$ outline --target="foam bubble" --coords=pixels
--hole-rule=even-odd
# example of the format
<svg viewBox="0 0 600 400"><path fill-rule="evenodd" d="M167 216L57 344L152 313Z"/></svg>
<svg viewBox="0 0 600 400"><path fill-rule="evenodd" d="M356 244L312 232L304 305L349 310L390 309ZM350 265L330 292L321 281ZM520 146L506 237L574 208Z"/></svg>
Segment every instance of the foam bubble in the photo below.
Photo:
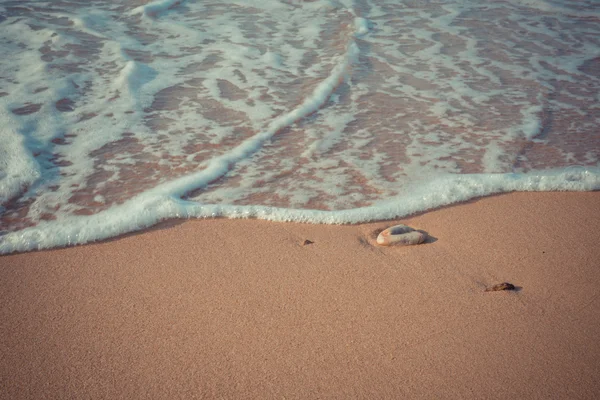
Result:
<svg viewBox="0 0 600 400"><path fill-rule="evenodd" d="M360 17L356 17L354 21L355 23L355 35L358 37L362 36L368 33L370 29L370 24L368 20L364 18Z"/></svg>
<svg viewBox="0 0 600 400"><path fill-rule="evenodd" d="M147 4L134 8L131 12L131 14L143 14L146 16L153 18L157 17L159 14L180 5L186 1L184 0L156 0Z"/></svg>

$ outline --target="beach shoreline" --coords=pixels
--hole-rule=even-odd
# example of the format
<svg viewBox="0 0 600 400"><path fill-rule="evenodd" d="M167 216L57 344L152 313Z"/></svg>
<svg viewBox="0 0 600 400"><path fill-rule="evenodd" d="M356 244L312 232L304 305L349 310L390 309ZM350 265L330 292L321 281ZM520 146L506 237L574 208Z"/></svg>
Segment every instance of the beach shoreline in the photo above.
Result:
<svg viewBox="0 0 600 400"><path fill-rule="evenodd" d="M321 225L228 219L168 221L148 230L84 246L0 256L2 365L0 372L0 398L366 398L600 398L600 344L596 341L600 334L600 247L596 244L600 229L600 192L545 192L541 193L512 193L487 197L395 220L353 225ZM387 248L375 246L375 231L400 222L429 233L431 239L423 245ZM506 281L516 285L517 291L485 292L487 287Z"/></svg>

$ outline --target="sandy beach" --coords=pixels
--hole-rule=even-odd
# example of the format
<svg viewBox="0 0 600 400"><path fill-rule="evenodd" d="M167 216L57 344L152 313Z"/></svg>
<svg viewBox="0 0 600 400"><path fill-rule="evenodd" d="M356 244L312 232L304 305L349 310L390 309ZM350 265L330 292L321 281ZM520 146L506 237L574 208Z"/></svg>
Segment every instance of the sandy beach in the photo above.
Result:
<svg viewBox="0 0 600 400"><path fill-rule="evenodd" d="M350 226L331 226L222 219L164 223L156 229L100 243L77 247L0 257L0 398L5 399L69 399L315 398L498 399L600 399L600 192L584 193L515 193L485 198L398 220L429 233L433 239L419 246L382 248L374 245L374 231L397 223L392 221ZM515 284L517 291L485 292L486 287L505 281Z"/></svg>

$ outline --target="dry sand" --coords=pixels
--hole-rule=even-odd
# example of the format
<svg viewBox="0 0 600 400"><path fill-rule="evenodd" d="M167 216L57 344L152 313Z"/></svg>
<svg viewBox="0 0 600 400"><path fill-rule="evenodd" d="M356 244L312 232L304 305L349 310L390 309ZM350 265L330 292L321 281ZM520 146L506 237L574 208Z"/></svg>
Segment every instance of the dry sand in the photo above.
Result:
<svg viewBox="0 0 600 400"><path fill-rule="evenodd" d="M392 222L349 226L321 226L245 220L213 220L191 221L93 245L0 257L0 395L3 399L48 398L70 399L315 398L600 399L600 192L590 193L519 193L490 197L400 220L430 233L435 240L415 247L383 248L374 246L372 232ZM507 280L521 289L515 292L484 292L485 288ZM315 243L303 246L307 238Z"/></svg>

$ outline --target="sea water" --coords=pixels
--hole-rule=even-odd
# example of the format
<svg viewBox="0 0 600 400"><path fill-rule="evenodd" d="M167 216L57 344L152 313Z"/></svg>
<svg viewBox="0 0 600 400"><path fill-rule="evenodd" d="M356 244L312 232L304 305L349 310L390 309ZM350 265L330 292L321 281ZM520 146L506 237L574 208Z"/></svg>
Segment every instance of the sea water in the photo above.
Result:
<svg viewBox="0 0 600 400"><path fill-rule="evenodd" d="M475 197L508 191L593 190L600 189L600 3L596 0L305 0L50 0L1 1L0 6L0 254L89 242L148 227L167 218L243 218L335 224L394 218Z"/></svg>

